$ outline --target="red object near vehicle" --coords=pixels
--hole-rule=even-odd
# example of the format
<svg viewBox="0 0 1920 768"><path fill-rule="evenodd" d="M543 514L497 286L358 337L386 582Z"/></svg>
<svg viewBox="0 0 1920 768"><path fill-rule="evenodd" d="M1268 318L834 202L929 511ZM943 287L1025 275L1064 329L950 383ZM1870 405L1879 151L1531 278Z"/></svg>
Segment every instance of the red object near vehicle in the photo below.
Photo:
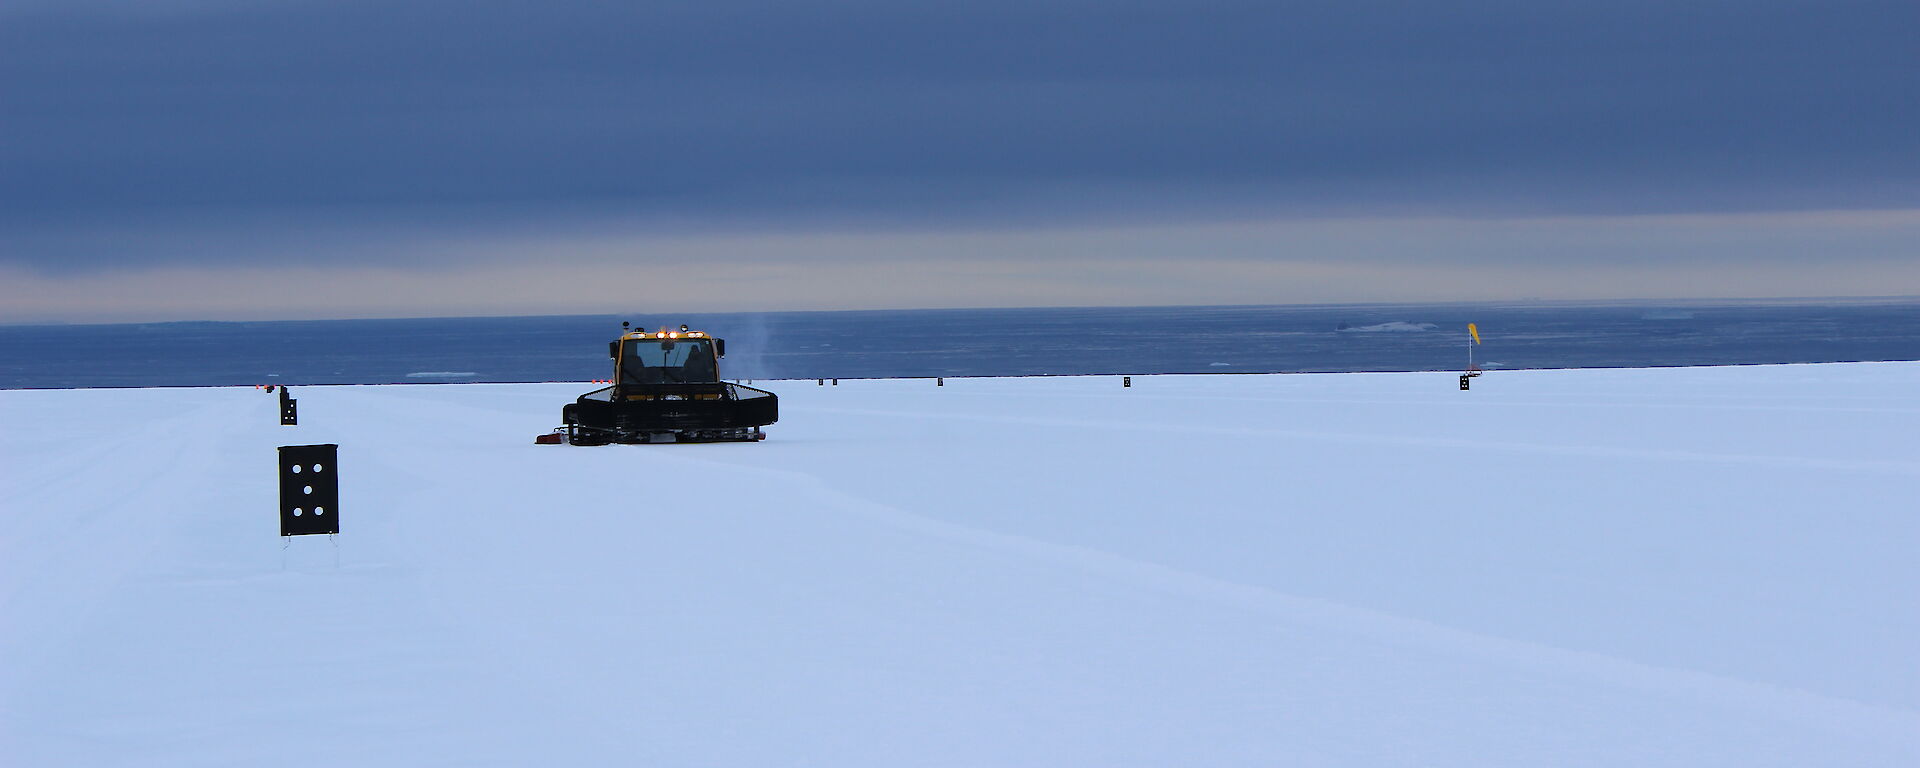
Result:
<svg viewBox="0 0 1920 768"><path fill-rule="evenodd" d="M560 433L550 433L536 436L536 444L563 444L566 435Z"/></svg>

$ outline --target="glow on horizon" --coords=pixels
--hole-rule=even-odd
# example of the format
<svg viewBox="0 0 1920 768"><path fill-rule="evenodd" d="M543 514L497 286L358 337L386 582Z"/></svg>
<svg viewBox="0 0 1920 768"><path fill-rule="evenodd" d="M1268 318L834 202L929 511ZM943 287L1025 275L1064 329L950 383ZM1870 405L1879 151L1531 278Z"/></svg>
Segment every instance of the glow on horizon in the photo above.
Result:
<svg viewBox="0 0 1920 768"><path fill-rule="evenodd" d="M115 322L569 314L645 311L700 312L917 308L1559 300L1868 297L1920 294L1920 210L1481 218L1430 217L1249 220L1201 223L964 230L661 234L608 223L371 241L342 237L309 244L300 260L277 258L291 244L264 238L216 264L174 264L56 273L0 266L0 322ZM367 262L367 251L390 253L394 266Z"/></svg>

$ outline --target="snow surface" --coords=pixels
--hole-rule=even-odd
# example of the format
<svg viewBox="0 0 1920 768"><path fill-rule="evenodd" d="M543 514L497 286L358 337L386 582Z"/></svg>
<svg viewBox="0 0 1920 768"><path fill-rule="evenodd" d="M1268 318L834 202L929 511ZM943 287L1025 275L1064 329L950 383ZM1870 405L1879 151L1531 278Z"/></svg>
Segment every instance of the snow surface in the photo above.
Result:
<svg viewBox="0 0 1920 768"><path fill-rule="evenodd" d="M302 426L278 427L275 396L247 389L0 391L0 763L8 766L585 765L754 766L1920 766L1920 568L1913 496L1920 469L1920 363L1697 369L1497 372L1458 392L1454 374L1233 375L1076 378L775 382L784 417L764 444L573 447L532 444L585 384L298 387ZM342 535L281 540L275 533L275 445L340 442Z"/></svg>

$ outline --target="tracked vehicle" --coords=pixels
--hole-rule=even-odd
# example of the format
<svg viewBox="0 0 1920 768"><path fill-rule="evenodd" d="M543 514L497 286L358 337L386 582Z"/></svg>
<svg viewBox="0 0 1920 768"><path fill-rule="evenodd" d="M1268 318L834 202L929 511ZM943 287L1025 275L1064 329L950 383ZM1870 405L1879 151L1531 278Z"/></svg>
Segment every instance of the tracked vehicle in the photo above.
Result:
<svg viewBox="0 0 1920 768"><path fill-rule="evenodd" d="M627 330L607 348L615 366L610 386L581 395L562 409L562 426L541 442L558 442L562 436L570 445L600 445L622 443L756 441L766 438L761 428L777 421L777 397L771 392L720 380L718 362L725 355L725 341L680 325L679 331L664 328L656 332Z"/></svg>

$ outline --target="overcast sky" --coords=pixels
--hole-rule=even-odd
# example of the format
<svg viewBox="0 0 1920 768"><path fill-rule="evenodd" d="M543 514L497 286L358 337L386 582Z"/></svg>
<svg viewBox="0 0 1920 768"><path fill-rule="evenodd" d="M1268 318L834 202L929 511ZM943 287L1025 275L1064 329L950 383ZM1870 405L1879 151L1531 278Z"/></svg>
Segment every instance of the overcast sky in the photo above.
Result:
<svg viewBox="0 0 1920 768"><path fill-rule="evenodd" d="M128 0L0 1L0 321L82 321L978 306L1879 295L1920 293L1920 2L1464 1L1239 2L1094 0L817 2Z"/></svg>

